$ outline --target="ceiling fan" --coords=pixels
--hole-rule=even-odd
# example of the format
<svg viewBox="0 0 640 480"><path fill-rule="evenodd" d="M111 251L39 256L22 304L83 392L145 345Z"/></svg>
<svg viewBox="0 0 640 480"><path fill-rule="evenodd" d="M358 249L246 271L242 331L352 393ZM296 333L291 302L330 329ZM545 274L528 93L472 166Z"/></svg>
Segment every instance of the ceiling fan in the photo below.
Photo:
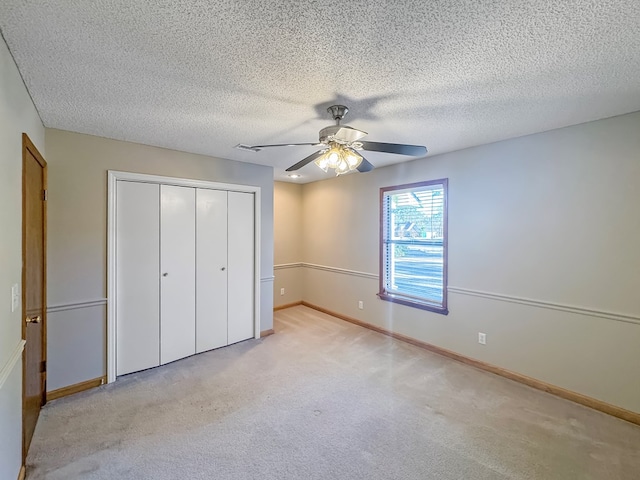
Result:
<svg viewBox="0 0 640 480"><path fill-rule="evenodd" d="M354 170L366 173L375 167L360 154L362 150L413 156L424 156L427 152L426 146L360 141L368 133L340 123L348 112L348 108L343 105L332 105L326 109L336 121L336 125L326 127L319 131L319 142L313 143L281 144L247 146L238 144L238 148L257 152L264 148L288 146L312 146L321 147L319 150L286 169L287 172L295 171L313 162L320 168L326 172L330 169L335 169L336 174L339 175Z"/></svg>

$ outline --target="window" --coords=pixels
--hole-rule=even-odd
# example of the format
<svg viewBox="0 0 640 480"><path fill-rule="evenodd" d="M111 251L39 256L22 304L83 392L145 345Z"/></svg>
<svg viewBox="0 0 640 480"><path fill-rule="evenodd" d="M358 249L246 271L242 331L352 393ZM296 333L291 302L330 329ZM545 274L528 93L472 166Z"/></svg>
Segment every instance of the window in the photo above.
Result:
<svg viewBox="0 0 640 480"><path fill-rule="evenodd" d="M446 297L447 267L447 179L382 188L380 192L381 208L381 221L380 298L386 300L444 314L448 314Z"/></svg>

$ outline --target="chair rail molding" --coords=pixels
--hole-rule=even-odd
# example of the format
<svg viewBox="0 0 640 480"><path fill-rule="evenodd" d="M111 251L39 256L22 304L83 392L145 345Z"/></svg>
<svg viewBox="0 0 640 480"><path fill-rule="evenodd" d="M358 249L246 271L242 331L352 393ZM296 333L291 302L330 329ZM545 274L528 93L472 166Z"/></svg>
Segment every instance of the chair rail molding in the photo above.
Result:
<svg viewBox="0 0 640 480"><path fill-rule="evenodd" d="M379 276L380 275L371 273L354 270L335 267L317 264L303 262L301 266L308 268L325 271L342 274L378 280Z"/></svg>
<svg viewBox="0 0 640 480"><path fill-rule="evenodd" d="M532 307L556 310L569 313L600 318L622 322L640 325L640 316L590 308L522 297L451 286L447 286L448 293L462 295L473 296L487 299L497 301L520 304ZM378 279L379 275L375 274L348 269L303 262L299 264L284 264L284 267L278 266L273 267L290 268L288 265L299 265L303 267L335 273L371 279Z"/></svg>
<svg viewBox="0 0 640 480"><path fill-rule="evenodd" d="M499 294L495 293L449 286L447 290L451 293L479 297L504 302L515 303L540 308L555 310L582 315L607 319L627 323L631 323L640 325L640 317L584 307L570 305L544 301L515 296Z"/></svg>
<svg viewBox="0 0 640 480"><path fill-rule="evenodd" d="M274 270L288 269L293 268L299 268L304 266L305 264L301 262L297 262L299 263L291 263L277 264L273 266Z"/></svg>
<svg viewBox="0 0 640 480"><path fill-rule="evenodd" d="M18 342L12 353L0 370L0 390L4 385L4 384L10 375L18 361L22 356L22 352L23 352L26 341L22 339L18 341Z"/></svg>
<svg viewBox="0 0 640 480"><path fill-rule="evenodd" d="M47 307L47 313L53 313L72 310L107 305L107 297L98 299L83 301L74 302L63 304L52 305Z"/></svg>

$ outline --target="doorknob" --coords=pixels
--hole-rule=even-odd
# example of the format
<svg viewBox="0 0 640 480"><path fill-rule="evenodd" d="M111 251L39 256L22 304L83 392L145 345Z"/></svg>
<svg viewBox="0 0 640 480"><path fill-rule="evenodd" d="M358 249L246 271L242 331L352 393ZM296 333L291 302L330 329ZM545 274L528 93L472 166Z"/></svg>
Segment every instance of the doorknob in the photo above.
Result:
<svg viewBox="0 0 640 480"><path fill-rule="evenodd" d="M162 274L163 277L167 277L168 275L168 273L166 272Z"/></svg>
<svg viewBox="0 0 640 480"><path fill-rule="evenodd" d="M226 270L226 267L222 267L221 270L224 271Z"/></svg>
<svg viewBox="0 0 640 480"><path fill-rule="evenodd" d="M39 315L35 315L37 316L27 317L25 320L26 324L33 323L37 324L41 322L41 316Z"/></svg>

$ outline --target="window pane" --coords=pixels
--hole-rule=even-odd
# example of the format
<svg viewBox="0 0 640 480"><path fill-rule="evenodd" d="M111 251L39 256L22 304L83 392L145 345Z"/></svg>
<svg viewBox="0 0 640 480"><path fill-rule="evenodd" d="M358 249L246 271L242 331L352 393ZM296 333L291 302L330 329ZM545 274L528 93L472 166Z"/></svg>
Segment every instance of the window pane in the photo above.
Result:
<svg viewBox="0 0 640 480"><path fill-rule="evenodd" d="M439 305L443 303L443 245L406 245L390 244L390 248L393 252L389 270L389 279L388 290L432 301Z"/></svg>
<svg viewBox="0 0 640 480"><path fill-rule="evenodd" d="M444 201L444 193L442 187L432 188L422 190L391 194L389 204L390 223L392 239L443 239Z"/></svg>

